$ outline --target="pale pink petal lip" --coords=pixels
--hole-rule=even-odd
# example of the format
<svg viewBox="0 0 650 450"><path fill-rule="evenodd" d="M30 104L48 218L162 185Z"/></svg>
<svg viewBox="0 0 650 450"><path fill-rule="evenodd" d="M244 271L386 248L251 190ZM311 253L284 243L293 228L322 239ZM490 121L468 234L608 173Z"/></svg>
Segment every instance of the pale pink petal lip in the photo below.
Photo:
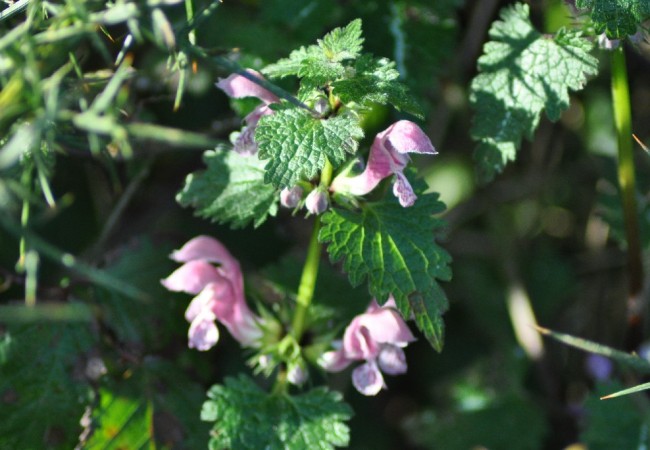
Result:
<svg viewBox="0 0 650 450"><path fill-rule="evenodd" d="M352 379L354 387L362 394L368 396L373 396L378 394L385 386L383 377L377 365L374 361L370 361L354 369L352 373Z"/></svg>
<svg viewBox="0 0 650 450"><path fill-rule="evenodd" d="M206 351L213 347L218 342L219 336L219 332L214 321L216 316L209 311L204 311L192 321L188 333L189 344L187 345L191 348L194 348L200 351Z"/></svg>
<svg viewBox="0 0 650 450"><path fill-rule="evenodd" d="M184 292L192 294L198 294L208 283L219 280L219 274L214 266L205 261L196 260L187 262L177 269L165 279L161 280L161 284L169 290L177 292Z"/></svg>
<svg viewBox="0 0 650 450"><path fill-rule="evenodd" d="M271 92L258 84L239 74L233 74L224 79L220 79L216 86L223 90L228 96L233 98L256 97L258 98L267 104L278 102L279 98ZM260 79L264 79L264 77L257 71L250 69L246 69L246 72Z"/></svg>
<svg viewBox="0 0 650 450"><path fill-rule="evenodd" d="M347 358L342 348L334 351L325 352L319 359L319 364L326 370L330 372L339 372L348 367L353 360Z"/></svg>
<svg viewBox="0 0 650 450"><path fill-rule="evenodd" d="M377 359L381 371L390 375L397 375L407 373L407 367L406 358L403 349L394 345L385 345L380 352Z"/></svg>

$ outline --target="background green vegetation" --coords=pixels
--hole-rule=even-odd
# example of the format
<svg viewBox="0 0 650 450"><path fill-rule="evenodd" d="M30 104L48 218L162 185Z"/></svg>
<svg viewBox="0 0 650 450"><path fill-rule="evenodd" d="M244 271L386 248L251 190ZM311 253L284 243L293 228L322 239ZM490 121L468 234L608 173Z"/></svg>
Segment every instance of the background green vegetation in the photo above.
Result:
<svg viewBox="0 0 650 450"><path fill-rule="evenodd" d="M427 183L447 203L445 248L453 255L453 280L443 285L450 302L443 353L435 353L423 337L407 350L409 373L388 380L390 389L373 398L362 397L352 389L348 371L328 378L331 387L341 391L352 408L351 449L466 449L479 444L491 449L557 449L581 441L593 448L635 448L648 437L645 393L599 403L598 396L623 388L618 382L596 382L585 369L586 354L547 340L540 351L514 329L526 331L529 321L520 308L530 304L539 324L631 352L648 337L641 323L630 336L626 315L626 276L622 218L616 186L616 146L607 63L554 124L543 116L532 141L524 141L517 158L489 185L477 182L468 89L489 28L505 1L240 0L214 4L196 0L193 13L215 9L188 27L184 3L145 1L135 3L70 0L60 3L32 2L26 9L2 13L0 33L0 449L81 448L121 448L206 448L210 426L198 419L208 386L248 369L237 344L224 332L218 346L206 354L188 350L183 313L189 298L164 291L158 282L174 268L166 255L194 235L205 233L219 238L243 264L250 289L265 292L262 276L295 290L310 231L303 220L283 211L257 229L229 230L196 217L173 201L187 174L203 167L200 155L240 127L239 117L251 104L229 101L213 84L228 71L187 50L183 38L209 50L210 56L233 56L241 66L260 68L357 17L362 18L366 51L392 58L426 112L422 125L440 154L432 159L414 159ZM643 42L626 53L632 96L633 132L650 144L650 53ZM342 322L361 311L371 298L363 288L353 290L335 270L322 271L314 301L341 308ZM578 21L561 1L531 2L532 21L540 32L553 32ZM648 155L636 148L643 249L650 244L648 204L650 184ZM379 106L363 120L369 138L400 115ZM644 381L624 372L625 385ZM132 47L124 48L129 33L135 38Z"/></svg>

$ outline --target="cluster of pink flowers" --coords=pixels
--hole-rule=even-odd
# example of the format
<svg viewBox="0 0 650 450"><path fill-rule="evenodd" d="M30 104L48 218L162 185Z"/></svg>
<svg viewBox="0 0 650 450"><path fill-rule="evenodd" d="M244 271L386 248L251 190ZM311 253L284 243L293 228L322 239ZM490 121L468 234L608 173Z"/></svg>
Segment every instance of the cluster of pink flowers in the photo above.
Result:
<svg viewBox="0 0 650 450"><path fill-rule="evenodd" d="M190 325L188 335L190 348L205 351L213 347L219 340L219 331L216 325L217 321L226 327L234 338L246 347L260 348L262 335L261 319L248 309L243 292L243 277L239 263L219 241L207 236L199 236L190 240L181 248L170 255L171 259L184 264L160 282L170 291L183 292L195 295L184 314ZM416 339L396 309L392 296L382 308L373 300L365 313L356 316L346 329L342 341L333 342L336 350L324 353L319 362L325 370L335 372L341 371L355 361L366 361L352 371L352 381L357 390L365 395L376 395L381 389L386 387L382 374L396 375L406 373L407 366L403 348Z"/></svg>
<svg viewBox="0 0 650 450"><path fill-rule="evenodd" d="M406 120L402 120L395 123L377 135L371 147L366 168L360 175L350 177L345 172L334 178L329 191L359 196L370 193L384 178L394 175L393 192L402 206L408 207L413 205L417 197L403 172L410 160L408 153L433 154L437 153L430 140L416 123ZM244 118L245 126L236 136L233 143L235 151L241 154L252 155L256 153L258 148L254 140L255 129L261 117L274 113L268 106L280 101L276 95L241 75L234 74L217 82L217 86L232 98L257 97L263 102ZM305 206L311 214L321 214L329 207L329 193L317 188L311 191L305 200ZM298 186L285 188L281 194L281 205L290 208L295 208L300 204L304 190ZM247 73L262 79L261 74L248 68Z"/></svg>
<svg viewBox="0 0 650 450"><path fill-rule="evenodd" d="M244 295L243 278L239 263L218 240L205 236L198 236L170 255L173 260L184 264L161 282L168 290L196 295L186 310L185 316L190 325L188 334L190 347L202 351L208 350L216 344L219 338L219 332L215 321L219 321L228 329L232 336L244 346L255 347L262 335L259 318L251 312L246 303Z"/></svg>
<svg viewBox="0 0 650 450"><path fill-rule="evenodd" d="M343 340L334 343L337 350L324 353L320 360L320 364L326 371L337 372L342 370L355 361L366 361L361 365L355 368L352 373L352 383L360 393L369 396L377 395L386 386L381 372L391 375L404 374L407 370L407 364L403 348L415 339L409 328L396 309L392 295L388 302L381 308L374 299L364 313L355 317L345 330Z"/></svg>

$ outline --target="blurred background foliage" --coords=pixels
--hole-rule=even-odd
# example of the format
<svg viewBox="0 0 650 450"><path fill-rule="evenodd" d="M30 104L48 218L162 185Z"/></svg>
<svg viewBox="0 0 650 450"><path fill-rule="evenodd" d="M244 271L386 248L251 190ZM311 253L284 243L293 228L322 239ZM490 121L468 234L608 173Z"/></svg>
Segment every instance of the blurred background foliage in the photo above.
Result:
<svg viewBox="0 0 650 450"><path fill-rule="evenodd" d="M223 58L258 69L359 16L363 21L366 51L391 58L427 112L423 126L440 153L432 161L415 159L432 191L438 191L448 206L446 246L453 256L454 279L444 286L450 300L445 350L436 355L422 338L408 349L409 373L389 381L390 389L370 399L352 390L347 372L327 379L354 408L350 448L361 449L555 449L584 444L592 448L635 448L648 439L646 395L600 402L598 396L621 388L596 380L585 364L585 354L552 342L535 340L525 306L530 306L540 324L632 352L648 336L642 325L632 340L625 333L625 261L615 175L615 141L606 64L556 124L543 118L532 142L525 142L516 162L488 186L477 184L473 163L468 89L488 28L506 2L447 0L249 0L214 2L65 0L60 2L21 0L0 9L0 440L0 449L88 448L206 448L209 426L198 419L207 387L247 368L237 344L224 333L218 346L206 354L187 350L183 314L188 298L165 291L158 282L174 268L166 255L191 237L204 232L222 240L246 268L248 290L266 293L265 276L277 287L295 290L309 233L304 221L284 212L258 229L233 231L199 220L173 200L187 174L202 167L201 154L240 127L243 102L229 102L213 83L229 73ZM644 42L628 51L635 131L641 140L650 144L650 59ZM370 299L363 289L351 289L335 269L321 272L320 302L340 309L341 324L360 312ZM576 18L562 1L530 1L535 25L545 33L576 24ZM650 226L648 155L637 151L643 227ZM379 107L364 119L369 138L398 115ZM628 384L642 381L623 371L617 375Z"/></svg>

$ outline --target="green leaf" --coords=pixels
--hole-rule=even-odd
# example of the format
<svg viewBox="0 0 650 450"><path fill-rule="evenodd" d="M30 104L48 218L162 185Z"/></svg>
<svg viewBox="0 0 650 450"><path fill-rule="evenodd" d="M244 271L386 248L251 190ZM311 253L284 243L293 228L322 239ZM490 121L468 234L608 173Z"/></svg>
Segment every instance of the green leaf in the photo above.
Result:
<svg viewBox="0 0 650 450"><path fill-rule="evenodd" d="M344 103L355 102L367 107L370 103L391 104L398 110L408 112L423 119L423 110L411 95L405 85L398 81L399 73L395 68L395 63L385 58L374 58L369 55L364 55L355 62L355 76L350 78L336 81L332 83L333 91Z"/></svg>
<svg viewBox="0 0 650 450"><path fill-rule="evenodd" d="M91 429L85 430L89 435L83 449L112 449L125 448L132 449L159 448L205 448L208 440L209 426L201 421L198 414L204 394L200 386L189 379L177 365L149 356L142 364L128 368L128 377L122 376L114 380L103 379L103 383L98 392L98 403L92 411Z"/></svg>
<svg viewBox="0 0 650 450"><path fill-rule="evenodd" d="M341 62L346 60L355 59L361 54L363 40L360 19L356 19L345 27L332 30L322 40L318 39L318 44L292 51L288 57L266 67L262 72L267 76L280 78L293 75L306 79L310 85L318 86L343 77L346 68Z"/></svg>
<svg viewBox="0 0 650 450"><path fill-rule="evenodd" d="M586 426L580 437L582 442L591 450L630 449L636 449L647 448L650 443L648 435L648 420L644 418L644 414L639 410L638 405L632 398L626 397L603 401L598 398L614 391L619 390L623 387L616 381L596 385L596 392L585 401L586 417Z"/></svg>
<svg viewBox="0 0 650 450"><path fill-rule="evenodd" d="M642 358L635 354L631 354L585 339L539 327L538 330L543 334L551 337L556 340L572 347L592 353L599 354L612 359L621 365L629 367L642 373L650 373L650 363L646 359Z"/></svg>
<svg viewBox="0 0 650 450"><path fill-rule="evenodd" d="M650 1L646 0L576 0L576 7L579 9L589 9L591 17L596 33L606 33L607 37L611 39L621 39L625 38L629 35L635 34L639 25L650 16Z"/></svg>
<svg viewBox="0 0 650 450"><path fill-rule="evenodd" d="M279 59L276 63L268 65L261 72L266 76L273 78L283 78L289 76L297 76L303 66L303 62L309 59L318 59L322 54L320 49L316 46L311 46L307 47L301 47L291 52L288 58Z"/></svg>
<svg viewBox="0 0 650 450"><path fill-rule="evenodd" d="M271 185L264 182L264 163L255 155L245 156L230 150L218 149L205 152L203 159L207 166L207 170L187 175L184 188L177 194L177 201L184 207L191 206L195 208L197 215L221 223L229 223L233 229L242 228L253 222L254 227L260 226L269 216L273 216L277 213L278 191Z"/></svg>
<svg viewBox="0 0 650 450"><path fill-rule="evenodd" d="M421 195L413 206L406 210L394 199L382 202L365 204L360 212L338 209L332 209L323 215L321 219L323 225L318 240L328 244L327 248L332 262L343 260L343 266L353 286L357 286L367 278L370 292L382 305L392 293L403 316L409 318L412 311L415 315L416 323L436 350L441 351L443 343L443 323L441 317L448 307L447 299L436 280L448 280L452 277L449 265L451 258L434 240L432 234L443 226L443 222L431 215L444 211L444 204L438 200L438 194Z"/></svg>
<svg viewBox="0 0 650 450"><path fill-rule="evenodd" d="M494 22L489 33L492 40L484 46L484 54L478 59L478 73L471 85L470 101L476 112L471 134L479 143L474 155L479 165L479 171L482 178L488 181L503 169L508 161L513 160L523 137L531 138L539 122L541 111L545 109L549 119L555 121L569 105L569 90L577 91L583 88L589 75L596 75L599 61L588 53L594 46L577 32L561 30L552 38L543 35L535 30L529 19L529 6L522 4L516 4L501 11L501 21Z"/></svg>
<svg viewBox="0 0 650 450"><path fill-rule="evenodd" d="M107 389L100 389L99 393L100 399L100 405L93 413L93 420L97 425L89 441L85 443L84 449L97 450L111 448L122 448L155 449L153 418L153 404L145 398L140 396L123 395Z"/></svg>
<svg viewBox="0 0 650 450"><path fill-rule="evenodd" d="M51 322L43 324L9 328L1 337L2 355L0 369L0 449L74 448L81 430L79 422L90 394L90 386L81 379L73 377L77 369L83 373L85 361L84 354L94 341L86 323L64 324Z"/></svg>
<svg viewBox="0 0 650 450"><path fill-rule="evenodd" d="M346 27L334 29L321 40L318 40L318 44L327 59L334 62L339 62L344 60L357 58L360 54L362 49L362 45L364 40L362 36L362 24L361 19L356 19L349 23Z"/></svg>
<svg viewBox="0 0 650 450"><path fill-rule="evenodd" d="M165 347L173 333L178 331L176 318L177 308L170 299L170 294L160 285L160 280L173 271L176 265L167 257L172 249L170 245L154 245L148 237L142 237L116 250L110 265L104 270L116 279L133 286L145 290L150 296L147 300L135 301L115 291L97 286L91 288L88 304L100 307L102 317L120 342L141 345L146 344L151 350ZM83 298L88 297L82 291L78 295Z"/></svg>
<svg viewBox="0 0 650 450"><path fill-rule="evenodd" d="M301 180L314 178L324 166L327 159L336 167L345 161L349 155L356 152L359 139L363 138L363 131L359 125L358 118L350 115L341 115L326 119L318 119L313 117L305 110L294 108L277 110L274 114L262 117L256 129L255 139L259 147L259 159L270 159L266 166L264 181L278 187L291 187Z"/></svg>
<svg viewBox="0 0 650 450"><path fill-rule="evenodd" d="M268 394L255 385L253 381L243 375L238 378L227 378L224 385L215 385L208 392L209 399L204 403L201 416L204 421L215 422L209 445L210 449L290 449L320 449L324 450L349 445L349 428L344 422L350 419L352 413L348 405L342 402L340 394L321 387L300 395Z"/></svg>

